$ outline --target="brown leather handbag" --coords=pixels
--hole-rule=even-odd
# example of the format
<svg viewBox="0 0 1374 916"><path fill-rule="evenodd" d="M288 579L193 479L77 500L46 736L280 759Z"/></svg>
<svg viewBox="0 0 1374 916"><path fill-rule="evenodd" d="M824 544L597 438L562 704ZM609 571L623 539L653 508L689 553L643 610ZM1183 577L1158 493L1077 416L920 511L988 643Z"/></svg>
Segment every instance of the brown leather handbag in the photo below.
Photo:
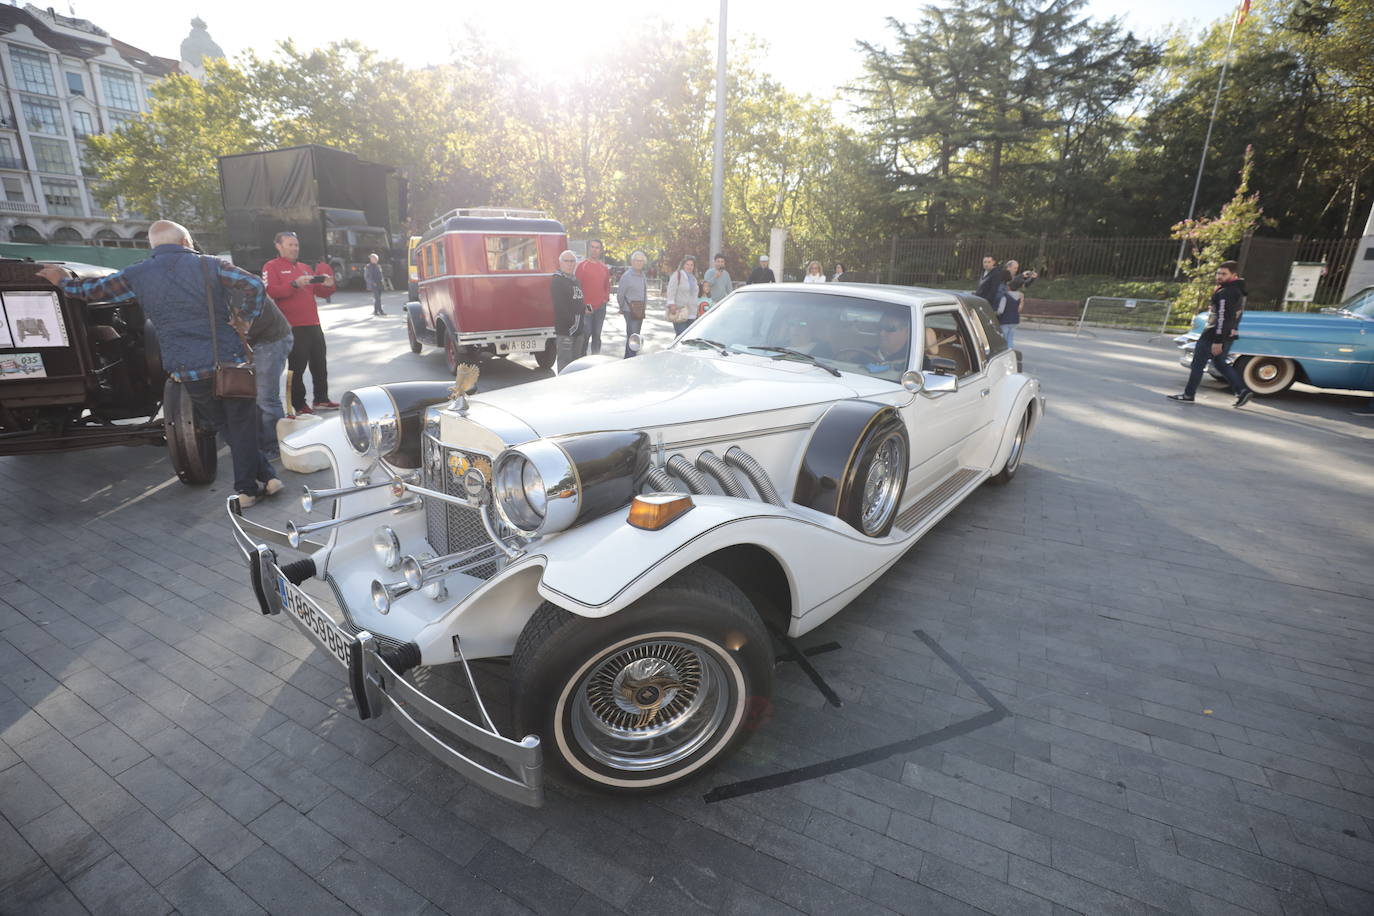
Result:
<svg viewBox="0 0 1374 916"><path fill-rule="evenodd" d="M227 399L257 399L257 384L252 349L240 331L239 335L246 353L246 362L238 364L225 364L220 362L217 341L217 324L210 278L206 259L202 256L201 261L211 333L215 370L212 396Z"/></svg>

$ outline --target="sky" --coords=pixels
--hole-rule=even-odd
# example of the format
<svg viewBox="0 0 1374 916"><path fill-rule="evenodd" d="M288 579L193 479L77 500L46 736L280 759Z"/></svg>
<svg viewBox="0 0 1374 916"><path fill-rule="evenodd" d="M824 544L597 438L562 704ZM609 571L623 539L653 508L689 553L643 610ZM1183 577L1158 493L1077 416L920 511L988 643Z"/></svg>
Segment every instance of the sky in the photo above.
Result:
<svg viewBox="0 0 1374 916"><path fill-rule="evenodd" d="M394 6L377 0L295 0L236 0L216 3L206 0L152 5L145 0L42 0L37 4L88 19L120 39L159 56L177 58L193 15L204 19L212 36L230 56L249 49L266 54L280 38L292 37L299 46L314 47L353 37L385 54L418 66L445 61L472 21L487 35L518 49L533 68L554 76L575 65L579 56L613 44L626 30L687 28L716 21L720 0L678 0L658 6L638 0L595 0L577 4L562 0L521 0L505 3L403 0ZM924 4L879 0L785 3L774 0L732 0L726 23L732 38L748 33L769 42L762 66L792 91L828 97L861 72L856 40L886 41L886 17L914 20ZM1174 23L1198 26L1232 13L1238 0L1088 0L1085 12L1095 18L1122 17L1127 27L1142 35L1158 34Z"/></svg>

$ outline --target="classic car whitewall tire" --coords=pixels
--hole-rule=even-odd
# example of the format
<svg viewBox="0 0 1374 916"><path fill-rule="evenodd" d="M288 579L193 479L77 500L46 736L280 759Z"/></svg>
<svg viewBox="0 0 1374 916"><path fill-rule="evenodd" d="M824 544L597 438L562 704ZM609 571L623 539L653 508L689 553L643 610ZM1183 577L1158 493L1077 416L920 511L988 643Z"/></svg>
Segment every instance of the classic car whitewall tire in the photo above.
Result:
<svg viewBox="0 0 1374 916"><path fill-rule="evenodd" d="M1239 369L1243 382L1256 396L1268 396L1278 394L1290 387L1296 379L1297 370L1294 361L1285 358L1270 356L1246 356L1241 362Z"/></svg>
<svg viewBox="0 0 1374 916"><path fill-rule="evenodd" d="M716 571L695 566L676 575L626 609L606 618L586 619L547 603L536 612L521 634L512 657L513 706L517 733L541 735L553 761L573 780L607 791L631 793L666 789L725 756L749 735L750 710L765 707L771 694L773 661L772 643L756 611L740 590Z"/></svg>
<svg viewBox="0 0 1374 916"><path fill-rule="evenodd" d="M1001 471L989 478L994 483L999 485L1008 483L1015 475L1020 465L1024 452L1025 445L1028 437L1031 420L1031 412L1028 408L1018 424L1007 460Z"/></svg>

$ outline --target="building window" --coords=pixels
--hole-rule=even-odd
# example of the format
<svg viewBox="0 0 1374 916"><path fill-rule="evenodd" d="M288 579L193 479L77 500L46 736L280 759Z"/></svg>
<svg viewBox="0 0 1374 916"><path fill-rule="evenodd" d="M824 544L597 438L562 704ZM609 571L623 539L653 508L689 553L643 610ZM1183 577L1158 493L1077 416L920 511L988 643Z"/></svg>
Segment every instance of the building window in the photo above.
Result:
<svg viewBox="0 0 1374 916"><path fill-rule="evenodd" d="M69 226L65 226L57 229L53 234L53 241L58 242L81 242L85 240L77 229Z"/></svg>
<svg viewBox="0 0 1374 916"><path fill-rule="evenodd" d="M108 69L102 66L100 70L105 99L105 104L112 108L133 112L138 112L140 108L136 84L132 75L122 71Z"/></svg>
<svg viewBox="0 0 1374 916"><path fill-rule="evenodd" d="M48 211L53 214L83 216L79 189L76 182L63 179L53 179L43 178L42 183L44 196Z"/></svg>
<svg viewBox="0 0 1374 916"><path fill-rule="evenodd" d="M112 131L117 131L128 124L137 121L140 115L115 111L111 111L106 114Z"/></svg>
<svg viewBox="0 0 1374 916"><path fill-rule="evenodd" d="M75 133L78 138L82 138L98 134L92 114L84 111L74 110L72 113Z"/></svg>
<svg viewBox="0 0 1374 916"><path fill-rule="evenodd" d="M68 143L64 141L33 138L31 142L35 160L35 167L37 171L70 174L75 172Z"/></svg>
<svg viewBox="0 0 1374 916"><path fill-rule="evenodd" d="M85 90L83 74L66 71L65 75L70 95L85 96Z"/></svg>
<svg viewBox="0 0 1374 916"><path fill-rule="evenodd" d="M10 55L17 87L23 91L40 93L48 95L57 95L48 54L10 45Z"/></svg>
<svg viewBox="0 0 1374 916"><path fill-rule="evenodd" d="M0 168L9 168L20 169L24 168L23 162L16 156L12 142L9 137L0 137Z"/></svg>
<svg viewBox="0 0 1374 916"><path fill-rule="evenodd" d="M10 236L12 241L22 243L41 243L45 240L33 227L25 224L17 224L10 229Z"/></svg>
<svg viewBox="0 0 1374 916"><path fill-rule="evenodd" d="M0 180L3 184L4 195L7 201L22 202L26 202L27 198L24 181L16 176L4 176Z"/></svg>
<svg viewBox="0 0 1374 916"><path fill-rule="evenodd" d="M63 136L65 135L65 124L59 104L53 101L23 94L21 102L25 122L31 132Z"/></svg>

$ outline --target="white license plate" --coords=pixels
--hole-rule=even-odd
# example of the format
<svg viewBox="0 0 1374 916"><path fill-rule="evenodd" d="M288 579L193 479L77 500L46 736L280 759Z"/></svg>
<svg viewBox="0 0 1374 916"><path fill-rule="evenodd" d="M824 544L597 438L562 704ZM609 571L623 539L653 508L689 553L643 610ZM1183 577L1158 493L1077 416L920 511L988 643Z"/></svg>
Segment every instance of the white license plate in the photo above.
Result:
<svg viewBox="0 0 1374 916"><path fill-rule="evenodd" d="M525 339L511 339L503 342L507 349L512 352L519 351L528 352L544 350L545 342L541 339L537 339L527 338Z"/></svg>
<svg viewBox="0 0 1374 916"><path fill-rule="evenodd" d="M349 646L354 639L344 632L297 587L289 582L283 575L278 574L277 589L284 607L293 615L322 648L334 655L346 667L349 663Z"/></svg>

